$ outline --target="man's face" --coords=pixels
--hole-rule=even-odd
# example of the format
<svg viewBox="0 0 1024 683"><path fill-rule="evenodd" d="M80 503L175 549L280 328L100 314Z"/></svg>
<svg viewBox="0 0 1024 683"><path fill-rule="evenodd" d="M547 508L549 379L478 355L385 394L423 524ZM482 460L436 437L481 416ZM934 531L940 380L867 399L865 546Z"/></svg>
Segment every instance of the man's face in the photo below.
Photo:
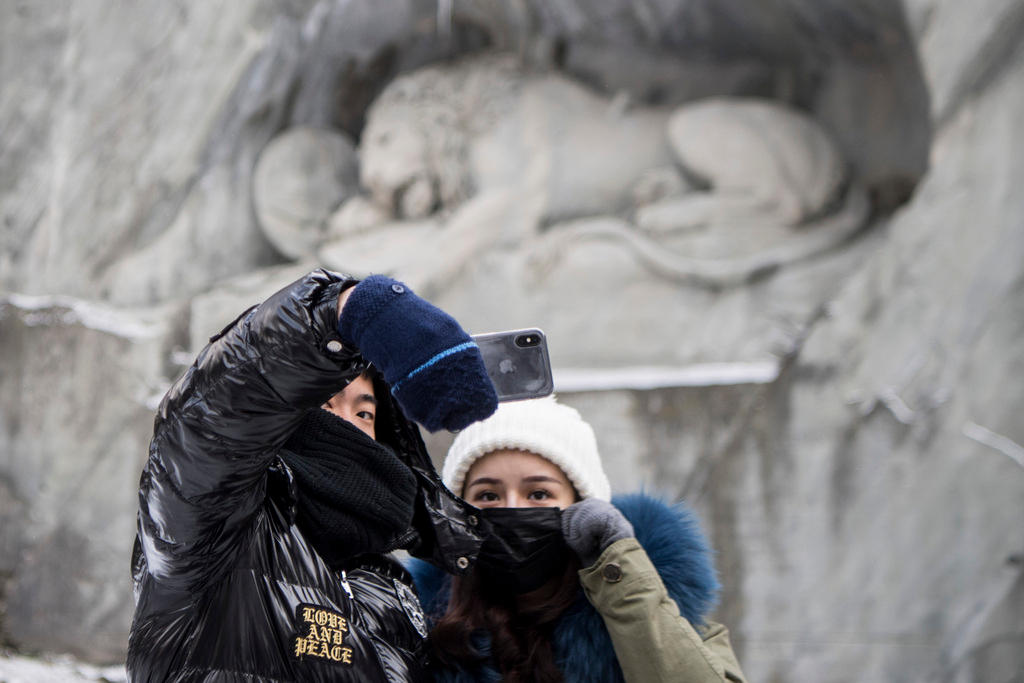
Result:
<svg viewBox="0 0 1024 683"><path fill-rule="evenodd" d="M334 395L321 407L354 425L375 440L375 422L377 407L372 381L365 375L361 375L354 380L342 391Z"/></svg>

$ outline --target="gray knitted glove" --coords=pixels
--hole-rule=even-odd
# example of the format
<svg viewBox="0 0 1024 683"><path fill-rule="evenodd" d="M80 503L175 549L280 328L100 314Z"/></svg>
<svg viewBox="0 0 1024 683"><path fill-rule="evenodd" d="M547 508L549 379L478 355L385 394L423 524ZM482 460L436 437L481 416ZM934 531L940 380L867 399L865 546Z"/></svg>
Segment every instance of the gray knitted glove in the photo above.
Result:
<svg viewBox="0 0 1024 683"><path fill-rule="evenodd" d="M633 526L612 503L598 499L590 498L574 504L565 509L562 514L562 532L567 544L579 557L584 567L588 567L594 564L605 549L616 541L635 536Z"/></svg>

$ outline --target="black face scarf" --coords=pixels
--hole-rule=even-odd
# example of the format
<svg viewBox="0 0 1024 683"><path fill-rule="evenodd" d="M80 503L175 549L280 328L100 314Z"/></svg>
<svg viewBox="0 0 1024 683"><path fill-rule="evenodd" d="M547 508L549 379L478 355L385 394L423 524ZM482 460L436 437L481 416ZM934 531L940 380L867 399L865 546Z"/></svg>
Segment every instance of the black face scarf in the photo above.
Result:
<svg viewBox="0 0 1024 683"><path fill-rule="evenodd" d="M320 555L334 568L358 554L388 552L400 546L409 533L418 488L415 474L390 450L347 421L323 409L313 409L307 414L279 454L293 472L298 490L296 523Z"/></svg>
<svg viewBox="0 0 1024 683"><path fill-rule="evenodd" d="M481 511L480 516L491 523L492 531L482 545L476 564L476 572L483 586L488 590L519 594L535 590L563 571L570 558L568 547L565 543L561 525L561 509L542 507L538 508L486 508Z"/></svg>

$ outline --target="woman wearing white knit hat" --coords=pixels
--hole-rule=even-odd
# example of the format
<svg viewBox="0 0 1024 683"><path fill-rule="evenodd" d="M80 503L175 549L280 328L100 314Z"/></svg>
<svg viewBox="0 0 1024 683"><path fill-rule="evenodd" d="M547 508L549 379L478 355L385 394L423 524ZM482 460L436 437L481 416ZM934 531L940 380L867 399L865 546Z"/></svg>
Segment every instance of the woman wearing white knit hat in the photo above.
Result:
<svg viewBox="0 0 1024 683"><path fill-rule="evenodd" d="M716 602L718 587L709 547L692 513L681 505L671 506L642 494L612 498L593 431L576 410L550 398L502 403L492 417L469 426L455 438L441 471L445 485L480 509L479 523L491 531L474 566L465 576L451 578L429 564L416 561L410 566L431 626L430 641L434 655L435 681L744 681L724 627L705 618Z"/></svg>

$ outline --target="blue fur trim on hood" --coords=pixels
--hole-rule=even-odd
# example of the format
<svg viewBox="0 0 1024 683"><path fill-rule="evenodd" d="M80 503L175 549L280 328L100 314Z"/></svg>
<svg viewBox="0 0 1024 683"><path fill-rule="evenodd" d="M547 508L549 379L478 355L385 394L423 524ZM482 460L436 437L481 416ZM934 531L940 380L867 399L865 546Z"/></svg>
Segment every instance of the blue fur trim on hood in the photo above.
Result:
<svg viewBox="0 0 1024 683"><path fill-rule="evenodd" d="M720 587L712 561L712 552L694 514L682 503L671 505L643 493L613 497L612 502L633 525L636 537L660 575L669 595L676 601L682 615L695 625L701 624L716 605ZM610 638L600 615L580 592L579 600L559 620L554 633L554 652L567 681L622 681L622 674L615 657ZM413 576L427 618L431 623L446 610L450 590L450 577L441 570L419 560L410 560L408 567ZM439 681L497 681L501 678L492 667L476 671L441 671L434 678ZM489 638L481 632L480 642L474 642L484 654L490 650Z"/></svg>

